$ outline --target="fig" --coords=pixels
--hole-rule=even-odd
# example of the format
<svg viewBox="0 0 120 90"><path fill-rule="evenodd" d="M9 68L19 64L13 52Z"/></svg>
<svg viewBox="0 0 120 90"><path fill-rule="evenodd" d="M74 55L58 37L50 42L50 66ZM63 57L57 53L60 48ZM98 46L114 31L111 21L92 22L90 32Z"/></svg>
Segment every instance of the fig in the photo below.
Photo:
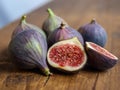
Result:
<svg viewBox="0 0 120 90"><path fill-rule="evenodd" d="M29 69L38 68L46 75L51 75L51 74L48 67L46 63L47 47L47 42L43 35L38 31L34 30L25 30L23 31L22 31L16 35L15 35L13 39L11 39L10 43L8 48L10 53L12 56L13 58L14 56L14 61L15 65L19 67L20 68L25 69Z"/></svg>
<svg viewBox="0 0 120 90"><path fill-rule="evenodd" d="M86 61L88 61L88 65L89 65L94 68L100 70L107 70L113 67L114 65L115 67L116 62L117 64L118 58L114 55L112 54L108 51L102 47L92 42L86 42L86 51L88 56L88 60Z"/></svg>
<svg viewBox="0 0 120 90"><path fill-rule="evenodd" d="M87 57L84 49L82 45L79 41L77 37L73 37L73 38L61 41L58 42L52 45L49 49L47 55L48 64L52 67L58 70L65 71L63 72L68 72L70 73L78 71L83 68L86 63L87 59Z"/></svg>
<svg viewBox="0 0 120 90"><path fill-rule="evenodd" d="M80 27L78 30L82 35L85 42L86 42L86 41L95 43L103 47L105 46L107 39L107 34L105 30L102 26L97 23L95 19L94 19L88 24L86 24Z"/></svg>
<svg viewBox="0 0 120 90"><path fill-rule="evenodd" d="M48 17L44 22L42 26L42 29L46 32L47 36L57 28L60 27L61 22L66 23L64 24L69 25L65 22L67 21L65 21L60 17L54 14L54 12L49 8L48 7L47 11L49 15Z"/></svg>
<svg viewBox="0 0 120 90"><path fill-rule="evenodd" d="M45 32L41 29L35 25L27 23L26 20L26 16L24 16L26 15L22 16L20 22L13 32L12 34L12 38L18 34L19 33L25 30L37 30L38 31L46 38Z"/></svg>
<svg viewBox="0 0 120 90"><path fill-rule="evenodd" d="M83 46L84 44L84 42L82 36L78 31L74 29L69 26L65 26L67 25L63 23L61 23L61 26L55 30L54 29L53 33L51 33L48 37L48 46L50 46L59 41L69 39L75 37L77 37L82 44Z"/></svg>

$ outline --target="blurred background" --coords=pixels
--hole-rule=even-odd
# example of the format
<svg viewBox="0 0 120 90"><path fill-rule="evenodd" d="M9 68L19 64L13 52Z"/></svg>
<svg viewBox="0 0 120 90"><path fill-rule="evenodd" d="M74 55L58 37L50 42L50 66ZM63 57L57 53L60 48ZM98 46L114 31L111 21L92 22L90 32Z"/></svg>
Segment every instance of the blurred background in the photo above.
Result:
<svg viewBox="0 0 120 90"><path fill-rule="evenodd" d="M7 25L8 24L14 21L19 18L23 15L32 11L38 8L39 7L40 7L46 4L52 0L11 0L13 1L9 0L0 0L0 29Z"/></svg>

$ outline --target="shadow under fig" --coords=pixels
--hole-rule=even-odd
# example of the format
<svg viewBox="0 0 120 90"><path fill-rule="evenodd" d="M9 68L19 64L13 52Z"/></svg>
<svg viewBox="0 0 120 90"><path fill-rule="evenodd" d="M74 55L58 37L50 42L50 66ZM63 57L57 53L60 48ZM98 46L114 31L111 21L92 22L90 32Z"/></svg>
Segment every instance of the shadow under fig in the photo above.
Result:
<svg viewBox="0 0 120 90"><path fill-rule="evenodd" d="M18 68L13 62L13 58L11 58L8 52L7 48L3 50L0 52L0 72L3 73L9 72L13 72L26 73L24 72L34 73L42 75L44 75L39 68L30 69L26 69ZM53 74L68 75L73 75L79 72L85 72L83 71L87 72L85 71L95 73L106 72L104 71L99 71L91 67L87 64L86 65L83 69L82 69L78 71L72 72L68 72L55 69L54 68L49 66L50 70Z"/></svg>
<svg viewBox="0 0 120 90"><path fill-rule="evenodd" d="M14 66L11 61L11 59L8 52L7 48L6 48L2 50L1 49L0 56L0 72L9 72L14 70Z"/></svg>
<svg viewBox="0 0 120 90"><path fill-rule="evenodd" d="M83 70L89 72L96 73L100 73L107 72L107 70L99 70L94 68L87 64L86 64Z"/></svg>
<svg viewBox="0 0 120 90"><path fill-rule="evenodd" d="M76 74L80 72L84 73L84 72L97 73L103 73L108 71L106 70L99 70L92 67L87 64L83 67L83 68L77 71L71 72L64 71L59 69L55 69L55 68L49 66L51 71L53 74L66 75L72 75Z"/></svg>
<svg viewBox="0 0 120 90"><path fill-rule="evenodd" d="M41 72L42 71L37 68L30 69L26 69L18 68L14 63L10 62L6 62L2 63L0 61L0 73L13 73L11 72L15 73L13 72L22 73L26 73L26 72L30 73L34 73L42 75L45 75Z"/></svg>
<svg viewBox="0 0 120 90"><path fill-rule="evenodd" d="M11 72L15 72L19 73L17 72L22 73L27 72L32 73L34 73L42 75L44 74L41 72L42 71L37 68L31 69L26 69L18 68L16 64L15 66L15 63L12 62L14 61L13 58L11 58L7 48L6 48L4 49L0 52L0 73L4 73L9 72L7 73Z"/></svg>
<svg viewBox="0 0 120 90"><path fill-rule="evenodd" d="M50 66L49 65L50 70L53 74L57 74L65 76L70 75L68 76L73 75L74 75L80 72L81 71L83 71L83 69L76 71L71 72L67 71L62 71L64 70L54 68Z"/></svg>

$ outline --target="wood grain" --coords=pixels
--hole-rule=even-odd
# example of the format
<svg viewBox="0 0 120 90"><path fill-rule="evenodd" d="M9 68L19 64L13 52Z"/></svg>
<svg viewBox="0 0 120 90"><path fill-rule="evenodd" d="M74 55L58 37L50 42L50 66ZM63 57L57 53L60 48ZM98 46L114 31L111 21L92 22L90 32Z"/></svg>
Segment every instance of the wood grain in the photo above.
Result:
<svg viewBox="0 0 120 90"><path fill-rule="evenodd" d="M84 69L82 70L78 73L72 75L68 75L58 72L52 70L54 73L54 75L50 77L46 77L41 74L39 70L20 70L15 67L11 62L11 57L10 59L8 53L7 48L8 44L11 38L11 34L12 32L18 24L20 20L18 20L3 28L0 32L0 90L120 90L119 88L120 82L119 84L120 78L120 65L119 61L116 66L109 70L104 72L100 72L89 69ZM52 8L55 13L67 21L70 26L76 29L77 29L82 25L89 23L92 18L96 18L97 22L101 24L106 30L108 34L108 40L106 45L105 48L114 54L119 58L120 56L120 27L120 10L119 12L120 6L120 1L118 0L54 0L54 1L32 12L27 15L27 21L40 27L41 27L43 22L47 17L46 9L49 8L47 7Z"/></svg>

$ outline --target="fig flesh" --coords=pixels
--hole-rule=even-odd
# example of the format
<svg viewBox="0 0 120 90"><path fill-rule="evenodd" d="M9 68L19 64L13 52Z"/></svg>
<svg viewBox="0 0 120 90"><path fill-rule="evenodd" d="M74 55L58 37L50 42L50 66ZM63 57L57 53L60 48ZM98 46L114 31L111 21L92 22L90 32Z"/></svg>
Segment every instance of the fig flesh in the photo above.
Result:
<svg viewBox="0 0 120 90"><path fill-rule="evenodd" d="M23 31L19 33L11 40L8 49L9 47L9 51L11 54L13 58L14 56L14 63L20 68L30 69L35 68L39 68L45 75L49 75L51 74L48 67L46 63L47 47L47 42L46 40L40 32L35 30L26 30L24 31Z"/></svg>
<svg viewBox="0 0 120 90"><path fill-rule="evenodd" d="M87 58L86 54L82 45L77 38L78 37L76 37L66 40L60 41L56 43L52 46L49 49L47 55L47 59L50 66L52 66L52 67L62 71L70 72L74 72L79 70L83 68L86 63L87 59Z"/></svg>
<svg viewBox="0 0 120 90"><path fill-rule="evenodd" d="M69 26L67 26L63 23L61 23L61 26L52 32L48 37L48 45L49 47L55 43L59 41L65 40L68 39L75 37L77 37L82 44L83 46L84 44L84 42L82 36L78 31L74 29Z"/></svg>
<svg viewBox="0 0 120 90"><path fill-rule="evenodd" d="M95 43L103 47L105 46L107 39L107 34L105 30L102 26L97 23L95 19L93 19L90 23L85 25L81 26L78 30L82 35L85 42L86 42L86 41Z"/></svg>
<svg viewBox="0 0 120 90"><path fill-rule="evenodd" d="M112 68L114 65L115 67L116 62L117 64L118 58L116 56L107 51L107 50L96 44L91 42L86 42L86 50L88 57L88 64L92 67L99 70L106 70Z"/></svg>
<svg viewBox="0 0 120 90"><path fill-rule="evenodd" d="M12 34L12 38L18 34L19 33L25 30L37 30L38 31L46 38L45 32L41 29L35 25L31 24L26 22L26 16L24 16L26 15L22 16L19 24L15 29Z"/></svg>
<svg viewBox="0 0 120 90"><path fill-rule="evenodd" d="M60 17L54 14L54 12L49 8L48 7L47 11L49 15L47 19L45 20L43 24L42 29L46 32L47 36L52 32L59 27L60 27L61 22L66 23L64 24L69 25L65 22L67 21L65 21Z"/></svg>

